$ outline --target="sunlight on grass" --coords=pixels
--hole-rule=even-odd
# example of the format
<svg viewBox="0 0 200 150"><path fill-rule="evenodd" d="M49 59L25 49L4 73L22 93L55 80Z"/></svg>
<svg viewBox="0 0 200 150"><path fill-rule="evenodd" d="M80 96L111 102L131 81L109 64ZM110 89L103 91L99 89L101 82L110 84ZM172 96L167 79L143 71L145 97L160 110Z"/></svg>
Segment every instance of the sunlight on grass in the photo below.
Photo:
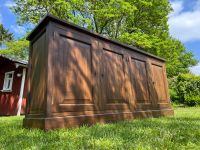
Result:
<svg viewBox="0 0 200 150"><path fill-rule="evenodd" d="M109 124L98 124L90 127L84 126L79 128L67 129L63 129L46 132L39 130L30 130L22 128L22 121L23 117L0 117L0 149L68 149L113 149L137 149L141 150L146 149L153 149L151 150L160 149L182 149L200 149L200 108L175 108L175 117L161 118L153 118L141 120L123 121L117 123Z"/></svg>

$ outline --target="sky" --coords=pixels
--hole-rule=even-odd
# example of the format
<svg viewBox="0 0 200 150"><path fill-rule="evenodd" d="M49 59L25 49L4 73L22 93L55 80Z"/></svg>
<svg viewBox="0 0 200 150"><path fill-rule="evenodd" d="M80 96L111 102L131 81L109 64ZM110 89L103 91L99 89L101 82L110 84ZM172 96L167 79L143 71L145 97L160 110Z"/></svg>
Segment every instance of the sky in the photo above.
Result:
<svg viewBox="0 0 200 150"><path fill-rule="evenodd" d="M14 35L17 39L18 38L25 34L26 32L26 27L22 26L20 26L16 25L17 19L16 17L9 8L10 7L14 5L16 5L12 2L14 1L8 0L0 0L0 23L2 23L7 30L8 28L10 32L14 33Z"/></svg>
<svg viewBox="0 0 200 150"><path fill-rule="evenodd" d="M171 0L170 2L174 11L169 15L169 19L168 23L169 25L170 33L173 37L178 39L183 42L188 51L192 51L196 59L200 60L200 0ZM25 34L27 26L20 26L16 24L17 19L10 9L8 8L16 4L11 0L0 0L0 23L2 23L10 32L14 33L15 38L18 38ZM191 72L200 75L200 62L197 66L190 68Z"/></svg>
<svg viewBox="0 0 200 150"><path fill-rule="evenodd" d="M192 51L195 56L195 58L199 60L200 61L200 0L174 0L170 1L174 10L169 16L169 21L168 21L170 32L171 35L176 38L183 42L187 49L191 51ZM191 72L200 75L200 63L197 66L190 68Z"/></svg>

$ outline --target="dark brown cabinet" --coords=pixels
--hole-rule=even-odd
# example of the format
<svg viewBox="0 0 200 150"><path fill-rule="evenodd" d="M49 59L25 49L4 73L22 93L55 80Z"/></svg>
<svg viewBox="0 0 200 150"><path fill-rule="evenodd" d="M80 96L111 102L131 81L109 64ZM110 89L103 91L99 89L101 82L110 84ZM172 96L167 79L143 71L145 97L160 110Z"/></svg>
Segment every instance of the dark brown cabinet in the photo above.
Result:
<svg viewBox="0 0 200 150"><path fill-rule="evenodd" d="M28 90L26 115L24 121L24 127L33 128L40 128L45 130L64 127L72 127L84 124L93 124L97 122L110 122L135 118L152 117L173 115L173 111L171 107L168 92L165 64L164 60L135 48L116 42L64 21L48 15L44 18L28 37L30 41L30 54L28 80L29 86Z"/></svg>

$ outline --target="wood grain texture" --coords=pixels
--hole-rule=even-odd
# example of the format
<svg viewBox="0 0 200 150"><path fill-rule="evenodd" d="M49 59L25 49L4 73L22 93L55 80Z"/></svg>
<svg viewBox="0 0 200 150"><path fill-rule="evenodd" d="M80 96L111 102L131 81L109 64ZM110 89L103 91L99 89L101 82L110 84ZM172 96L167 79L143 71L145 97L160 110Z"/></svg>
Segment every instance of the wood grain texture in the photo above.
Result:
<svg viewBox="0 0 200 150"><path fill-rule="evenodd" d="M43 112L44 114L45 106L45 102L46 98L45 96L46 84L45 80L46 76L46 74L45 70L47 69L45 65L45 45L46 35L44 32L32 45L32 50L31 55L32 53L30 60L31 60L30 77L29 75L30 81L30 96L28 97L29 105L28 105L30 113L39 113ZM38 87L40 88L37 88Z"/></svg>
<svg viewBox="0 0 200 150"><path fill-rule="evenodd" d="M45 129L52 129L62 127L71 127L84 124L92 124L98 122L110 122L135 118L165 116L172 115L173 111L171 108L168 91L165 64L162 60L152 56L141 53L136 50L124 47L111 41L105 40L95 34L88 34L77 28L61 24L56 21L49 20L44 27L38 30L38 34L34 33L35 38L32 37L29 67L29 75L30 85L28 106L26 116L24 120L24 126L29 127Z"/></svg>

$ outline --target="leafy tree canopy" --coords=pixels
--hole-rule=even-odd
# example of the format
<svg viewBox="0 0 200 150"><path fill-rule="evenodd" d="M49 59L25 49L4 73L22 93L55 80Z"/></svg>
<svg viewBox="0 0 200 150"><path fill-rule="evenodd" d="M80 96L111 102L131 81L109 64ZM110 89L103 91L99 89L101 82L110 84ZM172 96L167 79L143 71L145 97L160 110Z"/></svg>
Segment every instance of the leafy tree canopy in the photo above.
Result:
<svg viewBox="0 0 200 150"><path fill-rule="evenodd" d="M18 17L18 23L20 24L31 23L35 24L39 22L40 19L49 13L54 15L60 18L76 24L113 39L132 45L139 47L146 51L164 58L167 60L167 71L169 77L177 75L180 73L188 72L188 67L195 65L197 62L193 57L192 53L187 51L183 44L179 41L170 37L169 32L168 24L167 23L169 14L172 10L171 6L168 0L96 0L98 1L90 0L25 0L14 0L16 5L11 8Z"/></svg>
<svg viewBox="0 0 200 150"><path fill-rule="evenodd" d="M140 31L143 33L154 35L163 36L168 33L167 16L171 10L168 0L161 0L159 1L151 0L99 0L95 1L91 0L47 0L14 0L17 4L11 9L18 15L18 24L23 24L29 22L37 24L42 17L49 13L84 27L86 27L98 33L103 34L109 37L113 38L118 39L119 36L125 32L132 33Z"/></svg>
<svg viewBox="0 0 200 150"><path fill-rule="evenodd" d="M4 48L0 50L0 54L4 54L5 55L14 57L19 59L28 60L28 55L29 41L28 41L24 39L18 39L20 40L16 40L5 42L5 46L6 44L5 48Z"/></svg>
<svg viewBox="0 0 200 150"><path fill-rule="evenodd" d="M3 43L3 42L7 41L11 41L13 38L13 34L8 31L8 30L4 28L3 24L0 24L0 47Z"/></svg>

